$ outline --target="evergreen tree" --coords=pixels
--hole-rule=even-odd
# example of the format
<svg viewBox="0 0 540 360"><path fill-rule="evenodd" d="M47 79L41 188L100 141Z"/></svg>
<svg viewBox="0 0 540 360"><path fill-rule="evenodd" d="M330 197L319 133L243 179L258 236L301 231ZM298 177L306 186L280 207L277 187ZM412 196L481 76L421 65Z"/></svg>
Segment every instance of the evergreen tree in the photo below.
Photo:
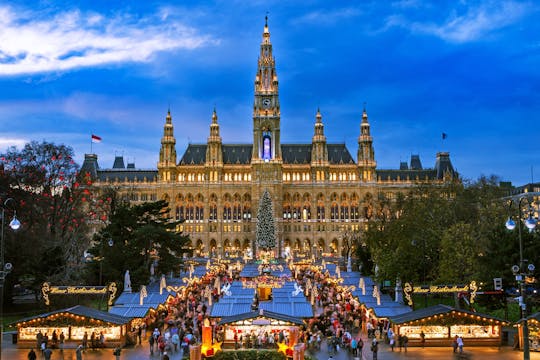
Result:
<svg viewBox="0 0 540 360"><path fill-rule="evenodd" d="M181 222L172 219L169 214L168 202L161 200L156 202L148 202L137 205L120 204L111 212L110 223L99 231L94 237L95 245L88 251L101 260L89 263L89 276L97 274L101 265L102 271L103 283L114 281L121 283L126 270L130 271L132 285L133 289L138 289L140 285L146 285L150 280L150 269L153 262L157 259L156 276L173 272L178 274L182 266L182 259L183 253L190 253L190 237L176 230Z"/></svg>
<svg viewBox="0 0 540 360"><path fill-rule="evenodd" d="M259 204L257 219L256 238L256 242L259 247L267 251L275 248L276 243L275 238L275 225L273 216L273 212L272 203L269 192L265 190L262 195Z"/></svg>

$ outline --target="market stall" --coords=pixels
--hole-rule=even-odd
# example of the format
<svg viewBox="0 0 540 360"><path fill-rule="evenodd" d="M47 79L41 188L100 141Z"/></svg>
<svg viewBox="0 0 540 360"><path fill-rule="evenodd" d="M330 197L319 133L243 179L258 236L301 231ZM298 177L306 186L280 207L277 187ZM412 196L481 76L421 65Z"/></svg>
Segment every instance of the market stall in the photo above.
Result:
<svg viewBox="0 0 540 360"><path fill-rule="evenodd" d="M261 334L274 334L282 332L288 334L291 327L300 327L304 325L302 319L269 311L259 310L222 318L218 325L224 325L224 343L234 344L236 334L236 340L241 336L245 339L252 337L257 337Z"/></svg>
<svg viewBox="0 0 540 360"><path fill-rule="evenodd" d="M92 334L98 337L103 333L105 341L104 346L112 346L123 345L126 339L125 336L131 327L131 319L126 317L116 315L79 305L73 307L54 311L19 320L14 323L18 330L18 343L33 342L35 343L38 333L47 334L50 338L54 331L58 336L63 332L66 341L81 342L85 334L89 340Z"/></svg>
<svg viewBox="0 0 540 360"><path fill-rule="evenodd" d="M527 317L528 332L529 344L529 349L532 351L540 351L540 312L531 315ZM523 320L519 320L517 324L518 328L520 349L524 348L523 347Z"/></svg>
<svg viewBox="0 0 540 360"><path fill-rule="evenodd" d="M449 346L455 336L459 336L463 338L467 345L471 345L500 346L502 341L502 326L508 325L507 321L487 315L461 309L457 309L446 305L439 304L434 306L391 317L390 320L395 334L409 337L409 346L419 346L422 332L425 334L425 346Z"/></svg>

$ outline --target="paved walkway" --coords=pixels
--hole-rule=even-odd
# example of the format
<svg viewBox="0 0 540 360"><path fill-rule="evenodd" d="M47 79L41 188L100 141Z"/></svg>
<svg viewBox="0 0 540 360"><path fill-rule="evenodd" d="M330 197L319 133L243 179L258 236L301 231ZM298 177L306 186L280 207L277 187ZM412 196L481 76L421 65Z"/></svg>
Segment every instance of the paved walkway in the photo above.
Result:
<svg viewBox="0 0 540 360"><path fill-rule="evenodd" d="M428 360L451 359L460 360L459 356L453 354L451 348L409 348L407 353L398 351L392 352L387 345L381 344L377 360L430 359ZM519 360L523 359L523 353L518 351L512 351L510 347L502 347L501 349L489 347L472 347L465 349L465 355L460 359L505 360ZM145 346L136 346L132 348L123 349L121 356L121 360L159 360L159 356L150 357L148 344ZM23 349L19 348L7 341L4 341L1 360L27 360L28 348ZM114 359L111 348L102 350L87 350L83 356L83 360ZM74 348L70 348L63 351L57 350L53 350L52 360L76 360ZM354 360L346 351L341 351L332 357L335 360ZM324 349L315 355L316 359L321 360L326 360L330 357ZM365 347L362 360L372 360L372 355L368 347ZM540 352L531 352L531 360L540 360ZM180 354L176 353L171 356L171 360L181 360ZM321 348L326 349L325 343ZM39 355L37 359L42 359Z"/></svg>

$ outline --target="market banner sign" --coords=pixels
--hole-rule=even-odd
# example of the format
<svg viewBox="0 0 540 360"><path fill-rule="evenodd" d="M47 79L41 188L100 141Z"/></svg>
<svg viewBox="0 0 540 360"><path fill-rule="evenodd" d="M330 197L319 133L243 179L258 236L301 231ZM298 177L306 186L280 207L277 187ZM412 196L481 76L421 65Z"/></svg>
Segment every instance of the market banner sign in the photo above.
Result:
<svg viewBox="0 0 540 360"><path fill-rule="evenodd" d="M409 306L413 306L412 295L413 293L422 294L452 293L470 293L470 303L474 303L477 293L478 288L475 281L471 281L471 283L467 285L442 285L420 286L413 286L409 283L405 283L404 290L405 297L407 300Z"/></svg>
<svg viewBox="0 0 540 360"><path fill-rule="evenodd" d="M90 295L109 294L108 305L113 306L115 296L117 291L116 283L113 282L106 286L51 286L48 282L44 282L42 286L41 291L42 296L46 305L50 305L50 295Z"/></svg>
<svg viewBox="0 0 540 360"><path fill-rule="evenodd" d="M270 275L268 276L261 276L254 278L250 280L246 280L242 281L243 288L282 288L286 281L286 278L282 277L278 278Z"/></svg>

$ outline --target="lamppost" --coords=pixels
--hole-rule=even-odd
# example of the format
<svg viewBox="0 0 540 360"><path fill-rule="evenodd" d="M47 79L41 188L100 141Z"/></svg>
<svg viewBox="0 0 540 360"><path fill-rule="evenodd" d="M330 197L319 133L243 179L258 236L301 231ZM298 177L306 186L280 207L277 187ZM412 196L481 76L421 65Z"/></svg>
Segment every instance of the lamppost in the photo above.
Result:
<svg viewBox="0 0 540 360"><path fill-rule="evenodd" d="M426 285L427 282L426 279L427 258L426 254L427 246L427 242L425 237L423 237L422 248L422 285ZM426 292L424 295L424 307L428 307L428 295ZM419 245L417 241L418 240L413 239L410 243L414 246L418 246Z"/></svg>
<svg viewBox="0 0 540 360"><path fill-rule="evenodd" d="M521 223L523 216L522 207L525 200L528 204L528 218L523 221L524 225L532 232L535 228L538 221L533 216L534 209L532 199L536 197L540 196L540 192L529 192L503 198L508 201L510 210L514 203L517 203L518 213L518 219L517 223L513 220L511 214L505 224L505 225L508 230L515 230L516 224L518 229L519 251L519 265L513 265L512 270L520 286L520 299L521 316L523 323L522 330L523 336L523 356L524 360L530 360L528 325L526 303L526 290L525 281L528 273L534 271L534 265L530 264L526 267L525 265L527 260L523 258L522 229Z"/></svg>
<svg viewBox="0 0 540 360"><path fill-rule="evenodd" d="M104 258L104 243L102 239L101 244L101 254L100 265L99 280L99 284L100 286L103 285L102 282L103 262ZM107 242L109 247L111 247L115 244L114 243L113 239L109 237L108 242Z"/></svg>
<svg viewBox="0 0 540 360"><path fill-rule="evenodd" d="M9 202L15 202L15 200L11 198L7 198L3 203L1 207L0 251L0 359L1 359L3 336L3 320L4 322L3 313L4 285L6 277L11 271L13 267L11 263L5 263L4 252L5 245L4 242L4 234L5 212L7 206ZM10 228L13 230L19 229L21 225L19 220L17 219L15 210L13 210L14 215L12 219L9 223Z"/></svg>
<svg viewBox="0 0 540 360"><path fill-rule="evenodd" d="M345 251L346 259L344 259L346 262L346 266L347 272L352 272L352 263L351 256L355 249L358 241L360 239L360 235L358 230L346 229L343 234L342 239L342 246Z"/></svg>

